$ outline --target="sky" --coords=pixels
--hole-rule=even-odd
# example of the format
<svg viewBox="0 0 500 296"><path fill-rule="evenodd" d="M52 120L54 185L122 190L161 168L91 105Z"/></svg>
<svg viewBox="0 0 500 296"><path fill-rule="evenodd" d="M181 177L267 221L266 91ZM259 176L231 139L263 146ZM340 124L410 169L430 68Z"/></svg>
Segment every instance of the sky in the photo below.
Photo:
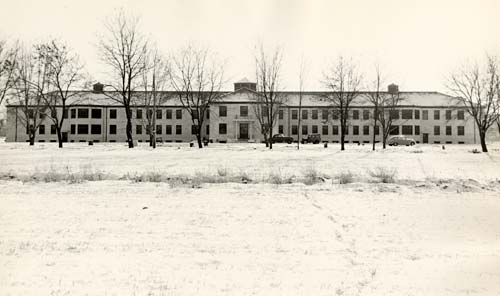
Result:
<svg viewBox="0 0 500 296"><path fill-rule="evenodd" d="M405 91L446 91L444 83L448 74L465 61L479 59L487 52L500 56L500 0L424 0L332 1L256 0L247 1L229 0L212 1L194 0L136 0L132 1L100 0L73 1L69 0L0 0L0 36L11 39L20 39L27 43L41 41L55 37L64 41L79 54L94 81L104 81L107 77L107 67L100 62L96 47L98 34L103 33L103 22L121 9L141 17L140 29L149 37L167 54L189 43L194 43L209 47L226 61L227 90L232 89L232 83L246 76L250 80L255 80L255 46L261 41L269 51L278 45L284 52L282 83L284 89L295 90L299 87L299 67L301 58L305 59L306 71L305 90L321 90L323 74L338 56L342 55L355 61L365 78L365 89L369 89L369 81L373 78L375 64L380 64L387 84L396 82Z"/></svg>

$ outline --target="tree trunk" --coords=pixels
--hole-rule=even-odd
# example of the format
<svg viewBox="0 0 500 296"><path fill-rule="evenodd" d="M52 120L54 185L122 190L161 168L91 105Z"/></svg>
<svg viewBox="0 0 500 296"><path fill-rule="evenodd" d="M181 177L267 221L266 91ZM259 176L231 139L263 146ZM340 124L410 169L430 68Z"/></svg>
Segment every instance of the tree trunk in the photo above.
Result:
<svg viewBox="0 0 500 296"><path fill-rule="evenodd" d="M57 136L58 138L59 148L63 148L63 141L62 137L61 128L56 126Z"/></svg>
<svg viewBox="0 0 500 296"><path fill-rule="evenodd" d="M340 138L341 142L340 140L341 144L341 151L344 151L345 149L345 144L344 146L345 140L344 128L342 126L341 128L341 140Z"/></svg>
<svg viewBox="0 0 500 296"><path fill-rule="evenodd" d="M134 146L132 134L132 127L131 120L129 114L127 114L127 118L126 131L128 146L130 148L134 148ZM128 110L127 113L129 113Z"/></svg>
<svg viewBox="0 0 500 296"><path fill-rule="evenodd" d="M375 131L377 128L376 122L375 122L373 130L373 134L372 147L372 151L376 151L375 150L376 136Z"/></svg>
<svg viewBox="0 0 500 296"><path fill-rule="evenodd" d="M154 139L153 134L151 128L148 130L150 130L149 137L149 146L152 147L153 147Z"/></svg>
<svg viewBox="0 0 500 296"><path fill-rule="evenodd" d="M481 144L482 152L488 152L487 146L486 143L486 131L480 131L480 140Z"/></svg>
<svg viewBox="0 0 500 296"><path fill-rule="evenodd" d="M267 134L268 133L264 132L262 133L264 137L265 147L268 148L269 146L270 139L268 139Z"/></svg>
<svg viewBox="0 0 500 296"><path fill-rule="evenodd" d="M201 138L201 134L200 130L202 129L198 129L196 136L198 144L198 148L201 149L203 148L202 137Z"/></svg>
<svg viewBox="0 0 500 296"><path fill-rule="evenodd" d="M383 149L386 149L386 137L384 134L383 139Z"/></svg>
<svg viewBox="0 0 500 296"><path fill-rule="evenodd" d="M29 138L29 144L30 146L34 146L35 139L35 135L34 133L30 133Z"/></svg>

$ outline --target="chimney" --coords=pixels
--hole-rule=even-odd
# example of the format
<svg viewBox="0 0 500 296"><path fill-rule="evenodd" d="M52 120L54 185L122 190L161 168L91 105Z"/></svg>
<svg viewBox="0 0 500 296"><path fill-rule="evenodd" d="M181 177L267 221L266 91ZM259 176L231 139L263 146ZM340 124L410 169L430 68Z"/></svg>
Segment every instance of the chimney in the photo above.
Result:
<svg viewBox="0 0 500 296"><path fill-rule="evenodd" d="M391 94L395 94L399 93L399 89L398 85L394 84L390 84L388 87L388 93Z"/></svg>
<svg viewBox="0 0 500 296"><path fill-rule="evenodd" d="M103 91L104 85L98 82L93 85L93 92L96 93L103 93Z"/></svg>

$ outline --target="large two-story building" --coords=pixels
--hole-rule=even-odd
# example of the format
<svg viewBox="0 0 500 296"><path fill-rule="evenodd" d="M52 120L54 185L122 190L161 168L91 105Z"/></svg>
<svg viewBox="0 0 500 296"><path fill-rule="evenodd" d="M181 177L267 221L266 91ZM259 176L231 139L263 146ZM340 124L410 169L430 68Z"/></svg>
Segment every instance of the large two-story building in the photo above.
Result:
<svg viewBox="0 0 500 296"><path fill-rule="evenodd" d="M474 122L463 107L459 106L451 96L437 92L398 92L403 100L394 116L392 135L408 135L420 143L459 144L479 142ZM71 108L64 114L58 111L58 116L64 116L63 139L68 142L125 142L126 115L124 107L104 93L101 84L95 84L93 91L82 91L72 98ZM256 84L245 79L234 84L234 91L223 92L221 100L211 105L202 130L203 136L214 142L226 143L237 142L259 142L264 140L256 114ZM305 137L309 134L320 134L323 142L340 142L340 123L330 102L324 98L325 92L302 92L302 108L299 114L299 92L285 92L286 103L281 106L276 124L273 128L274 133L282 133L288 136ZM190 115L173 95L165 91L162 101L154 114L156 121L156 133L159 141L170 142L188 142L195 139L193 124ZM381 140L381 132L373 127L373 105L369 104L366 91L355 100L350 111L348 133L345 141L353 143L370 143L375 132L377 141ZM6 142L21 142L28 141L26 122L24 118L23 106L10 103L7 107L7 129ZM150 141L145 125L146 107L136 100L132 108L133 128L133 139L142 142ZM36 135L36 142L57 142L56 130L47 114L40 114L38 119L40 123ZM299 116L301 120L300 129L298 124ZM135 94L140 97L140 92Z"/></svg>

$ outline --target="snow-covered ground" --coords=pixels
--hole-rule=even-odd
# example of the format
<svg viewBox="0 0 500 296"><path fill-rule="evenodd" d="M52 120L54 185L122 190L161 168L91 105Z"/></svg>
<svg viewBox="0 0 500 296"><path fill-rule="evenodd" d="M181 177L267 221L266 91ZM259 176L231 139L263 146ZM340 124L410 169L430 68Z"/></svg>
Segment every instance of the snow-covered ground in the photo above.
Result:
<svg viewBox="0 0 500 296"><path fill-rule="evenodd" d="M400 147L371 152L370 147L350 145L341 153L337 146L304 145L299 152L291 145L277 145L272 152L259 145L213 145L199 151L184 144L164 146L153 151L145 145L129 151L123 144L97 144L91 147L71 143L61 150L51 143L29 147L25 144L0 143L0 290L2 295L500 295L500 145L492 145L489 153L469 153L475 146L434 146ZM210 174L247 174L254 182L191 185L165 182L136 182L120 179L123 175L151 171L171 176ZM21 178L38 172L57 171L79 172L90 168L112 176L108 180L77 183L26 181ZM323 177L314 186L297 183L278 185L265 182L272 173L300 178L313 170ZM381 168L397 172L394 183L378 183L368 172ZM348 170L354 175L353 183L338 185L338 175Z"/></svg>

